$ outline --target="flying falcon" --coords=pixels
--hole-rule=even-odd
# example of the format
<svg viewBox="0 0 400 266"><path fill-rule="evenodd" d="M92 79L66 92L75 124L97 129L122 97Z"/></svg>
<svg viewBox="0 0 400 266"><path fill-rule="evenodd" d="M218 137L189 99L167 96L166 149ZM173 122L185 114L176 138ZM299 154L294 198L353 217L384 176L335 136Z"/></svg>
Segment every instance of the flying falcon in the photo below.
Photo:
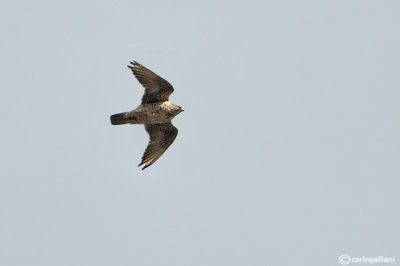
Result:
<svg viewBox="0 0 400 266"><path fill-rule="evenodd" d="M161 156L174 141L179 131L172 125L171 120L184 110L180 107L169 102L169 96L174 90L170 83L153 72L135 61L132 61L128 66L132 71L134 75L145 89L141 104L135 109L129 112L115 114L110 117L112 125L131 124L144 124L145 129L149 135L150 139L149 143L143 155L142 160L139 166L144 165L143 170L151 165L161 157Z"/></svg>

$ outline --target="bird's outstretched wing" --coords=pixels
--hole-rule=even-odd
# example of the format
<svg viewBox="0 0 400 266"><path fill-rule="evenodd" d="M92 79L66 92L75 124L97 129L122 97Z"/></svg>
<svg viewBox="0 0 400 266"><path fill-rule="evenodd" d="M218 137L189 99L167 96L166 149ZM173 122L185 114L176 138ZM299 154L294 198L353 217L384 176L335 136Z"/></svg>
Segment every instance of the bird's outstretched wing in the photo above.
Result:
<svg viewBox="0 0 400 266"><path fill-rule="evenodd" d="M153 72L135 61L132 61L128 66L132 71L135 76L145 89L145 93L142 98L142 104L146 103L150 103L167 101L169 98L169 96L174 90L170 83Z"/></svg>
<svg viewBox="0 0 400 266"><path fill-rule="evenodd" d="M161 156L174 141L178 133L178 129L173 126L171 122L159 124L146 124L145 128L150 137L149 143L142 157L142 161L138 166L145 164L142 170L143 170L151 165L161 157Z"/></svg>

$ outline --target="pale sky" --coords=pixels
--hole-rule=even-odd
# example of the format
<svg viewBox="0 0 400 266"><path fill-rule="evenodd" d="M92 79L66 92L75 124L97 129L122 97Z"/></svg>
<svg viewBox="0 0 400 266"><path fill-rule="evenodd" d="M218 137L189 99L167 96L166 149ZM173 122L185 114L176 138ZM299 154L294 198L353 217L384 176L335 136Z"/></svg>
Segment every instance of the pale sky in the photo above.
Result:
<svg viewBox="0 0 400 266"><path fill-rule="evenodd" d="M193 266L340 265L337 258L342 254L353 256L399 256L396 265L400 263L399 237L400 133L399 117L400 79L400 2L395 0L219 1L120 1L102 0L80 1L17 1L3 0L0 11L1 96L0 243L0 266L104 266L108 265L161 266ZM110 114L131 110L139 106L144 90L126 66L131 60L136 60L168 80L176 88L169 100L186 110L172 121L179 131L176 141L155 164L143 171L137 167L148 142L148 137L142 125L112 126L109 121Z"/></svg>

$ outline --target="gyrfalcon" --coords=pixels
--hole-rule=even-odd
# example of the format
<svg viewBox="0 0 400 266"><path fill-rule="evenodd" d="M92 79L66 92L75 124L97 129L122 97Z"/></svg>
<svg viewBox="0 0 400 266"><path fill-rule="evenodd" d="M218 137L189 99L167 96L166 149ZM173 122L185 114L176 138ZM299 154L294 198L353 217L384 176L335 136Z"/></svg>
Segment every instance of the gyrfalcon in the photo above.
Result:
<svg viewBox="0 0 400 266"><path fill-rule="evenodd" d="M143 170L151 165L161 157L161 156L174 141L179 131L172 125L171 120L184 110L180 107L169 102L169 95L175 90L170 83L153 72L135 61L132 61L128 66L132 71L134 75L145 89L141 104L135 109L129 112L115 114L110 117L112 125L131 124L144 124L145 129L150 137L150 141L143 155L142 160L139 166L144 165Z"/></svg>

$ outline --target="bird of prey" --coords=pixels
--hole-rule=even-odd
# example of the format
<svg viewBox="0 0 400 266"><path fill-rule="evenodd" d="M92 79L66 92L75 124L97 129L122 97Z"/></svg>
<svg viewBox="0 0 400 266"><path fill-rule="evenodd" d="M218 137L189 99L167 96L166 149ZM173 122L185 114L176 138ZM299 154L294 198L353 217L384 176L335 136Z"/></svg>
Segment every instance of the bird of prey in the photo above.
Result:
<svg viewBox="0 0 400 266"><path fill-rule="evenodd" d="M134 75L139 82L145 89L141 104L135 109L129 112L115 114L110 117L112 125L131 124L144 124L145 129L149 135L150 139L149 143L143 155L142 160L139 166L144 165L143 170L151 165L161 157L161 156L174 141L179 131L172 124L170 120L183 111L181 107L170 103L169 96L174 90L171 84L167 81L150 70L133 60L128 66L132 71Z"/></svg>

